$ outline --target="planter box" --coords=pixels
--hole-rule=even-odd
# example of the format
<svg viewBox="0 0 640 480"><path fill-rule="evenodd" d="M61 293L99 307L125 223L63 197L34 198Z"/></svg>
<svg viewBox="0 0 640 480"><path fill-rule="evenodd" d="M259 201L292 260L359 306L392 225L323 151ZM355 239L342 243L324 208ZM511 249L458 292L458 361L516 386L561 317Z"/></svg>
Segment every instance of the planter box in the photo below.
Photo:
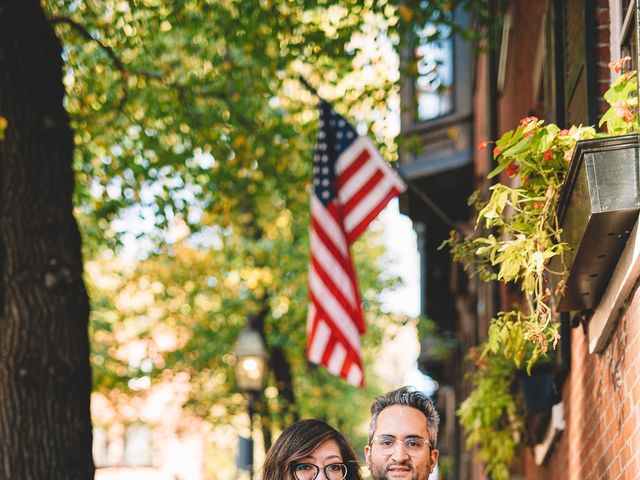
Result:
<svg viewBox="0 0 640 480"><path fill-rule="evenodd" d="M558 217L562 231L561 238L572 248L564 254L563 259L554 258L549 267L555 271L562 271L562 260L568 270L564 295L558 299L556 306L557 311L582 311L594 309L602 296L640 210L640 146L638 134L578 141L561 194L558 207ZM556 285L560 279L556 274L552 280Z"/></svg>

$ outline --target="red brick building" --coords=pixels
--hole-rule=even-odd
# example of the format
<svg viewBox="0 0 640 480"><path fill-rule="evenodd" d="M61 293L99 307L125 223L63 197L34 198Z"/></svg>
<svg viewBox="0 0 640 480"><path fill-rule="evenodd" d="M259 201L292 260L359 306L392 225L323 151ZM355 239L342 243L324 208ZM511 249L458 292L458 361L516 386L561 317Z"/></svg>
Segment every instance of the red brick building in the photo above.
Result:
<svg viewBox="0 0 640 480"><path fill-rule="evenodd" d="M435 56L449 53L450 71L445 77L446 88L432 91L417 79L405 79L402 91L404 111L402 129L405 136L420 139L421 150L401 153L401 165L410 176L453 222L473 222L472 213L461 200L477 188L485 192L489 185L485 176L493 168L490 153L473 148L479 141L495 139L503 132L513 128L521 118L532 114L563 127L571 125L595 125L607 106L602 96L614 77L607 63L628 54L636 59L636 6L634 0L516 0L507 2L503 11L493 13L503 21L490 47L481 54L455 37L435 51ZM640 479L640 270L639 239L636 224L608 282L601 301L591 311L566 313L557 317L563 326L563 340L555 379L559 398L536 445L527 446L513 470L513 478L540 479ZM468 391L461 377L471 368L464 359L467 349L485 339L489 319L507 303L508 290L468 278L446 253L437 248L450 229L412 193L403 198L403 208L416 224L423 260L423 313L434 319L443 336L455 340L457 347L450 358L441 362L429 356L429 339L423 339L422 367L443 385L439 401L445 419L440 447L450 463L450 479L485 479L482 467L464 447L464 434L451 418ZM424 113L425 105L446 105L432 115L420 114L420 101ZM489 7L497 9L498 2L489 2ZM449 96L436 103L438 95Z"/></svg>

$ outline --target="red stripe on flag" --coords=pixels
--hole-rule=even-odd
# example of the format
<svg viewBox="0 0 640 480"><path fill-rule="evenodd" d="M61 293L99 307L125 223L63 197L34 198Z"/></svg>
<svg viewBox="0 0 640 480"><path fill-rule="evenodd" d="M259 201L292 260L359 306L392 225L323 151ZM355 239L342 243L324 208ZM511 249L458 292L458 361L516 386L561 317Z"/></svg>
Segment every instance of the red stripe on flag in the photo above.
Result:
<svg viewBox="0 0 640 480"><path fill-rule="evenodd" d="M347 234L347 239L350 244L354 242L364 231L368 226L377 216L385 207L389 201L396 197L400 193L394 186L390 191L385 197L383 201L376 206L368 215L364 217L362 221L349 232Z"/></svg>
<svg viewBox="0 0 640 480"><path fill-rule="evenodd" d="M343 213L345 217L365 199L367 195L371 192L384 177L384 173L377 169L373 174L361 188L348 200L343 209Z"/></svg>
<svg viewBox="0 0 640 480"><path fill-rule="evenodd" d="M347 257L343 256L342 254L331 239L318 220L314 216L312 219L312 229L319 239L331 254L340 264L346 272L352 271L352 264L350 255ZM346 236L344 239L345 244L349 244Z"/></svg>
<svg viewBox="0 0 640 480"><path fill-rule="evenodd" d="M325 322L330 329L333 338L338 338L346 349L359 353L357 346L352 344L352 342L348 340L348 337L340 323L336 322L325 310L321 305L313 292L311 296L312 301L316 307L317 311L315 318L314 323ZM314 325L314 334L313 339L315 336L315 332L317 329L317 325Z"/></svg>
<svg viewBox="0 0 640 480"><path fill-rule="evenodd" d="M339 343L346 350L346 355L342 369L341 376L346 377L352 364L356 364L363 371L359 351L355 349L347 339L340 328L329 317L323 309L318 310L314 320L313 334L309 343L313 343L317 326L321 322L325 322L331 331L331 335L325 347L320 364L326 367L330 361L335 345ZM317 300L312 297L314 304L318 305Z"/></svg>
<svg viewBox="0 0 640 480"><path fill-rule="evenodd" d="M359 136L354 142L355 130L325 102L321 102L321 134L316 145L314 161L314 183L311 212L312 246L315 250L310 252L309 283L310 310L308 320L308 334L307 353L309 359L324 366L353 384L364 385L363 367L360 352L360 335L365 329L364 320L355 271L349 247L393 197L397 195L402 187L393 171L382 159L369 140ZM339 175L335 167L341 163L350 162ZM336 139L351 139L344 142Z"/></svg>
<svg viewBox="0 0 640 480"><path fill-rule="evenodd" d="M345 297L340 289L332 280L321 264L312 256L312 263L316 273L328 289L339 304L340 304L347 314L353 317L358 315L357 306L353 304ZM355 291L357 288L352 280L351 284Z"/></svg>
<svg viewBox="0 0 640 480"><path fill-rule="evenodd" d="M371 158L371 156L368 150L363 150L353 162L337 177L336 184L338 192L346 182Z"/></svg>

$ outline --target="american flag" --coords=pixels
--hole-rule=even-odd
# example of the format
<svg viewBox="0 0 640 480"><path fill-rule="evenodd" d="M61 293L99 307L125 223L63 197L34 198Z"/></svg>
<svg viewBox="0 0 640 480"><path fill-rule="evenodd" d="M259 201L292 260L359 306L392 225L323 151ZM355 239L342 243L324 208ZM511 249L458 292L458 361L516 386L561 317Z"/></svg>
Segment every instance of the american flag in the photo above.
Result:
<svg viewBox="0 0 640 480"><path fill-rule="evenodd" d="M389 201L407 188L404 183L384 160L369 138L357 134L356 130L325 101L320 102L320 129L314 152L314 182L311 198L311 218L309 282L310 303L307 324L308 337L307 356L311 362L324 366L333 374L342 377L355 386L364 386L364 379L359 335L365 332L365 326L355 271L349 248Z"/></svg>

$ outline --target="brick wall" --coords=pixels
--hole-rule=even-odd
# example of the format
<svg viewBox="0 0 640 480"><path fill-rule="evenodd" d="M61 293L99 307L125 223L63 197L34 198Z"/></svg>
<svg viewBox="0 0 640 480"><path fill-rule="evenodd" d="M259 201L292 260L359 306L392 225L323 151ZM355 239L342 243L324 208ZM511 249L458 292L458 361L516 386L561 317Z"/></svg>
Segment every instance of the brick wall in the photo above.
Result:
<svg viewBox="0 0 640 480"><path fill-rule="evenodd" d="M588 338L582 328L573 329L571 339L571 370L561 391L565 409L566 428L556 443L546 464L541 467L535 466L530 448L525 451L526 478L533 480L631 480L640 479L640 294L640 279L630 297L627 310L623 313L608 345L601 354L588 354ZM608 0L596 0L596 48L599 96L603 95L610 83L610 72L607 65L610 60ZM609 107L601 97L598 104L598 111L601 115Z"/></svg>
<svg viewBox="0 0 640 480"><path fill-rule="evenodd" d="M562 389L566 427L553 447L546 463L540 467L535 465L531 449L526 447L523 457L523 469L527 480L640 480L640 289L637 285L609 343L602 354L589 354L587 337L582 328L571 330L571 368ZM498 132L512 128L517 121L535 107L531 66L536 55L536 39L540 32L543 2L530 2L515 0L509 4L514 17L505 84L499 100L498 111ZM586 123L585 43L579 38L584 32L584 0L567 0L565 24L567 37L565 70L567 114L572 123ZM610 72L607 65L610 60L609 29L609 0L595 0L596 12L596 30L597 90L600 97L610 84ZM486 56L481 56L478 64L475 106L475 112L483 112L488 107L487 100L482 94L486 89ZM477 115L474 127L476 139L488 139L488 126L483 115ZM481 177L488 167L485 154L478 154L476 161L476 174ZM460 478L478 478L478 472L472 472L470 463ZM609 106L600 98L597 111L601 115Z"/></svg>
<svg viewBox="0 0 640 480"><path fill-rule="evenodd" d="M622 316L609 344L602 354L588 354L588 339L581 327L572 331L572 360L571 370L563 389L563 399L567 426L556 444L546 465L540 468L532 464L531 451L527 449L527 479L544 480L634 480L640 478L640 290L636 285L629 308Z"/></svg>

